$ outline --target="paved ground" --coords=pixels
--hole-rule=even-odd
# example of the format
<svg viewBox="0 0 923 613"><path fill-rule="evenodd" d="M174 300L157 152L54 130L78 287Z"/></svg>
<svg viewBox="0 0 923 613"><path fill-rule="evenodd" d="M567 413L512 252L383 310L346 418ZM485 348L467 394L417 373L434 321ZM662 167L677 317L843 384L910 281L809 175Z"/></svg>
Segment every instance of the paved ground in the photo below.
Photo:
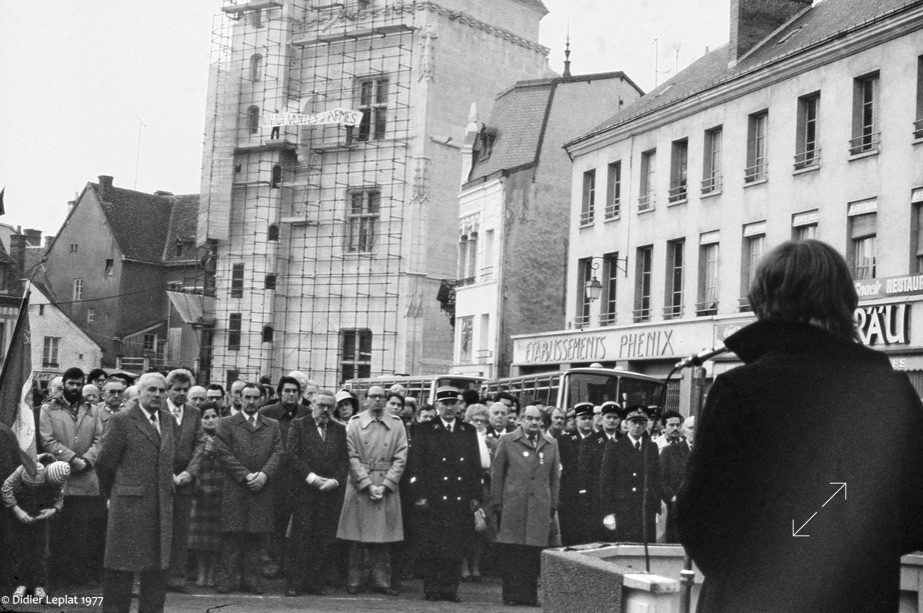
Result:
<svg viewBox="0 0 923 613"><path fill-rule="evenodd" d="M421 613L425 612L448 613L505 613L537 611L533 608L507 607L502 604L499 579L487 578L481 583L462 583L459 590L461 603L423 601L422 580L407 581L397 597L389 597L372 593L365 593L353 596L346 594L345 589L330 589L328 595L323 597L305 595L293 598L284 597L282 581L267 582L267 593L262 596L238 593L219 595L213 589L192 587L193 593L185 595L171 593L167 595L166 611L173 613L245 613L253 611L272 613L295 611L311 613L341 612L360 613L370 612ZM86 603L33 606L0 604L0 611L91 613L101 612L101 607L89 604L91 597L101 595L101 589L80 589L66 594L81 599L86 599ZM64 591L52 595L58 597L66 595ZM133 601L133 611L137 606L137 601Z"/></svg>

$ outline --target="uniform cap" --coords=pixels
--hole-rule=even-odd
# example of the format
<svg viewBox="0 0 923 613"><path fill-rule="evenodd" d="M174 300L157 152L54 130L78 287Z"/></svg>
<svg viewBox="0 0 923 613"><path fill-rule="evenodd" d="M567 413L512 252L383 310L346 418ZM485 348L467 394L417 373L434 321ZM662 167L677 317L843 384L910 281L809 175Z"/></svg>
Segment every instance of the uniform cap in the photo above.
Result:
<svg viewBox="0 0 923 613"><path fill-rule="evenodd" d="M606 415L604 414L613 413L621 414L621 409L620 405L616 402L611 400L604 402L601 406L601 414Z"/></svg>
<svg viewBox="0 0 923 613"><path fill-rule="evenodd" d="M444 386L437 389L435 398L437 402L457 402L460 400L459 395L459 389L449 386Z"/></svg>
<svg viewBox="0 0 923 613"><path fill-rule="evenodd" d="M586 415L593 415L593 404L589 402L581 402L576 404L573 409L575 416Z"/></svg>
<svg viewBox="0 0 923 613"><path fill-rule="evenodd" d="M633 405L626 408L625 420L630 421L639 421L646 422L650 420L646 409L640 405Z"/></svg>

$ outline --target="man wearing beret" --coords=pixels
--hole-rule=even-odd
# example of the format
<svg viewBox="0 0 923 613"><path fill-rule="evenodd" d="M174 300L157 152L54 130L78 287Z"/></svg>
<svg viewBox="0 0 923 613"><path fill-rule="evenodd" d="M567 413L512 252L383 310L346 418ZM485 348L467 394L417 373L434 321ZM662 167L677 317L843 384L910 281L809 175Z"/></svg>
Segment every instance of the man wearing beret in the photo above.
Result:
<svg viewBox="0 0 923 613"><path fill-rule="evenodd" d="M629 423L627 435L607 443L602 458L599 481L599 508L606 528L615 532L613 540L621 542L652 542L656 539L655 525L656 515L660 509L661 493L658 448L645 431L650 418L645 409L638 405L627 407L625 420Z"/></svg>

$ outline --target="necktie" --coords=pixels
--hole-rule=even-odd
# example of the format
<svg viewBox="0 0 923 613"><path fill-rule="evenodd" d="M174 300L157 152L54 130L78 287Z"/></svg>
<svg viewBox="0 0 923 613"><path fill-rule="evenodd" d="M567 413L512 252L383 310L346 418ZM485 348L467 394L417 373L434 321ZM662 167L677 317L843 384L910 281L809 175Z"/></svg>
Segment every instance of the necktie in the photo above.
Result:
<svg viewBox="0 0 923 613"><path fill-rule="evenodd" d="M447 426L447 432L451 434L453 430L453 425L452 423L448 423Z"/></svg>
<svg viewBox="0 0 923 613"><path fill-rule="evenodd" d="M149 418L153 427L158 431L158 434L160 432L159 423L156 412L149 414Z"/></svg>
<svg viewBox="0 0 923 613"><path fill-rule="evenodd" d="M534 448L536 447L536 440L535 436L529 436L530 445Z"/></svg>
<svg viewBox="0 0 923 613"><path fill-rule="evenodd" d="M636 441L635 443L635 447L637 451L641 451L641 445L640 441Z"/></svg>
<svg viewBox="0 0 923 613"><path fill-rule="evenodd" d="M254 429L255 427L256 429L256 415L254 414L253 416L249 418L249 420Z"/></svg>
<svg viewBox="0 0 923 613"><path fill-rule="evenodd" d="M177 425L181 425L182 416L181 411L179 407L174 407L172 412L174 417L175 417L177 424Z"/></svg>
<svg viewBox="0 0 923 613"><path fill-rule="evenodd" d="M318 426L318 428L321 438L325 441L326 439L326 425L322 424Z"/></svg>

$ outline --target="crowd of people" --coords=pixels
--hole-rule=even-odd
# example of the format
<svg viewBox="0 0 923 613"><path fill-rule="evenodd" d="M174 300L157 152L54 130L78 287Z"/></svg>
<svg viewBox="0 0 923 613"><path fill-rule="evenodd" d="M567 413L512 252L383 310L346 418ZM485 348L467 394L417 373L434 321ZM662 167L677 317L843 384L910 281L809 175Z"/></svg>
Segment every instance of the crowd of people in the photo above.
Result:
<svg viewBox="0 0 923 613"><path fill-rule="evenodd" d="M672 521L658 534L653 518L673 505L692 439L692 420L668 411L656 425L645 407L582 403L567 410L536 402L523 407L507 392L481 399L476 391L439 388L434 404L421 404L398 385L388 389L373 385L361 399L346 390L323 390L298 370L280 378L276 384L236 381L227 391L220 385L197 386L188 370L144 374L136 381L72 368L52 382L37 414L40 477L23 472L12 435L1 437L4 505L12 510L3 525L6 542L17 543L2 575L8 589L45 596L45 589L103 583L107 610L127 610L135 572L141 573L141 598L146 610L159 610L168 591L189 592L189 582L224 593L241 590L261 594L266 578L285 578L285 595L325 594L329 586L343 586L350 595L366 590L394 595L406 579L422 576L425 599L459 602L459 582L478 582L490 568L502 575L505 604L538 605L539 552L545 547L597 541L675 539ZM35 483L45 488L25 502Z"/></svg>

